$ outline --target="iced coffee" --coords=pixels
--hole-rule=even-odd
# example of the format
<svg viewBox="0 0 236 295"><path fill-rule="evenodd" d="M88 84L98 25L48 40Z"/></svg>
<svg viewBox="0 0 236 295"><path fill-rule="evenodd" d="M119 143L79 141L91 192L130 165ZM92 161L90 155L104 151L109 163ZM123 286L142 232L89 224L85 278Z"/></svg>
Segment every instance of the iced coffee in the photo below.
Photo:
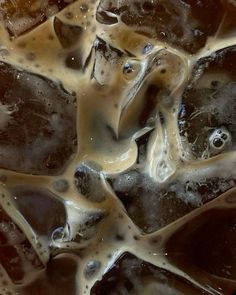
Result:
<svg viewBox="0 0 236 295"><path fill-rule="evenodd" d="M236 295L236 2L231 0L18 0L0 0L0 295Z"/></svg>

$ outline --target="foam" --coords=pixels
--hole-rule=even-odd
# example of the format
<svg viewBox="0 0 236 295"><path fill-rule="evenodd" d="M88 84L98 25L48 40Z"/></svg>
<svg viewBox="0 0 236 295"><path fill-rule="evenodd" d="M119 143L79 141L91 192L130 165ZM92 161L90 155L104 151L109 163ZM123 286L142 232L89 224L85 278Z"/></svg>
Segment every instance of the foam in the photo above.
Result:
<svg viewBox="0 0 236 295"><path fill-rule="evenodd" d="M182 187L190 178L195 180L188 185L194 190L196 185L208 177L230 178L235 179L235 151L220 155L214 150L215 157L197 162L192 159L190 151L180 137L177 121L181 96L187 84L196 61L224 47L235 45L236 39L231 33L227 39L217 38L217 34L208 38L205 47L196 53L191 54L176 46L148 37L150 29L146 27L143 34L138 33L138 27L130 27L121 22L120 16L116 16L116 22L110 26L97 22L95 14L100 1L80 1L76 1L56 15L58 20L69 26L82 28L83 32L76 42L66 48L58 38L54 30L55 24L53 17L31 31L11 40L5 27L1 24L1 47L8 54L0 54L0 60L21 69L50 79L57 83L61 83L66 92L76 94L77 104L77 150L70 158L64 170L58 175L32 175L4 170L0 171L7 177L1 184L1 191L6 196L4 200L0 197L1 206L18 226L22 229L45 267L51 253L76 253L78 268L76 276L77 294L88 294L96 281L100 279L122 253L128 251L144 260L184 278L202 290L207 290L208 294L217 294L171 263L163 250L166 240L185 222L190 222L193 217L211 206L220 206L213 202L208 206L199 209L155 233L144 235L127 214L121 201L113 192L107 179L136 167L149 176L152 181L144 183L147 187L154 182L161 187L171 182L171 189L180 199L197 207L203 204L199 195ZM67 223L65 227L56 228L52 234L51 240L36 235L31 227L16 208L14 198L9 192L12 188L29 184L46 189L54 193L62 200L67 212ZM105 197L97 202L92 198L85 198L76 188L74 177L79 164L95 162L99 167L99 173ZM157 103L159 112L155 111L151 121L140 129L138 123L140 113L144 104L143 97L149 83L155 83L162 86L166 90ZM136 164L138 150L135 140L139 135L155 128L147 145L147 160L140 165ZM5 128L11 120L10 106L0 103L0 129ZM170 290L151 282L145 290L140 290L140 294L168 294L172 294ZM125 192L138 180L127 175L120 179L119 189ZM16 35L29 28L30 20L21 19L18 25L20 31L14 31ZM222 194L235 184L222 182L215 193ZM77 57L80 69L65 64L68 57L73 61ZM154 247L149 241L156 237L161 237L162 242ZM40 274L34 273L26 277L25 286ZM191 37L188 28L184 28L184 43ZM2 287L0 281L0 294L9 295L8 287ZM12 295L18 288L9 282L9 289ZM188 8L184 6L182 18L187 20ZM228 198L224 195L219 201L222 206L228 206L224 200ZM114 20L114 13L107 11L107 16ZM18 238L13 234L8 237L13 242ZM5 280L9 281L7 274L0 268ZM99 51L99 41L105 46L105 54L103 46ZM0 224L0 229L6 231L4 224ZM118 1L119 8L126 2ZM17 147L13 147L13 153L17 153ZM212 81L213 76L209 76L207 80ZM54 124L58 119L54 115ZM110 1L112 6L116 1ZM19 289L25 289L23 284ZM57 11L50 11L50 15Z"/></svg>

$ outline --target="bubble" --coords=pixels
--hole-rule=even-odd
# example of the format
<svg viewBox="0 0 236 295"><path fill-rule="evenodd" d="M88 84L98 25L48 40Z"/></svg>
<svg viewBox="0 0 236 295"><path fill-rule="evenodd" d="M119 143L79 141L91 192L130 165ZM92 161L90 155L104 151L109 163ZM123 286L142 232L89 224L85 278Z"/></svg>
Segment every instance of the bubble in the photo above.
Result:
<svg viewBox="0 0 236 295"><path fill-rule="evenodd" d="M231 136L230 132L224 127L222 127L214 130L210 135L209 140L210 146L213 152L215 152L215 153L222 150L231 143Z"/></svg>
<svg viewBox="0 0 236 295"><path fill-rule="evenodd" d="M89 162L87 163L83 163L78 166L76 170L75 177L75 184L79 192L85 197L90 200L94 202L101 202L105 200L106 193L102 183L102 173L100 172L101 168L100 166L93 162Z"/></svg>
<svg viewBox="0 0 236 295"><path fill-rule="evenodd" d="M68 224L64 227L59 227L54 230L51 237L52 242L57 243L61 243L66 242L70 240L70 228Z"/></svg>
<svg viewBox="0 0 236 295"><path fill-rule="evenodd" d="M93 260L89 261L86 265L84 270L84 274L85 278L89 280L90 279L94 277L101 267L101 262L97 260Z"/></svg>
<svg viewBox="0 0 236 295"><path fill-rule="evenodd" d="M146 54L150 53L153 49L155 47L150 43L149 43L145 45L143 49L143 53Z"/></svg>
<svg viewBox="0 0 236 295"><path fill-rule="evenodd" d="M54 35L50 34L49 33L48 38L50 41L54 40Z"/></svg>
<svg viewBox="0 0 236 295"><path fill-rule="evenodd" d="M211 86L214 87L218 87L220 83L221 82L215 80L211 82Z"/></svg>
<svg viewBox="0 0 236 295"><path fill-rule="evenodd" d="M54 181L53 185L53 189L59 192L64 192L68 190L69 186L69 184L67 180L63 179L59 179L55 181Z"/></svg>
<svg viewBox="0 0 236 295"><path fill-rule="evenodd" d="M74 16L72 12L68 11L64 14L66 18L70 20L73 19Z"/></svg>
<svg viewBox="0 0 236 295"><path fill-rule="evenodd" d="M116 240L122 242L120 241L124 241L124 236L120 234L116 234L115 237Z"/></svg>
<svg viewBox="0 0 236 295"><path fill-rule="evenodd" d="M71 52L66 56L65 63L67 67L72 69L75 70L81 70L83 66L82 57L81 53L77 50L72 52Z"/></svg>
<svg viewBox="0 0 236 295"><path fill-rule="evenodd" d="M126 79L134 79L138 74L141 68L141 66L139 62L135 60L131 60L126 62L123 68L123 73Z"/></svg>
<svg viewBox="0 0 236 295"><path fill-rule="evenodd" d="M89 7L88 6L88 5L84 3L80 5L80 9L82 13L84 13L88 12Z"/></svg>
<svg viewBox="0 0 236 295"><path fill-rule="evenodd" d="M161 236L156 236L158 237L154 237L150 238L150 244L156 245L160 244L160 243L162 240Z"/></svg>
<svg viewBox="0 0 236 295"><path fill-rule="evenodd" d="M47 88L43 91L36 82L29 81L30 87L24 90L24 84L17 84L16 88L8 87L1 102L4 106L10 100L9 110L12 114L8 127L13 123L13 127L6 135L7 140L14 134L14 141L1 147L1 152L15 146L3 168L27 173L26 179L22 173L22 184L26 185L36 178L37 186L50 188L55 192L49 196L34 189L15 194L17 209L32 230L29 236L39 235L43 248L35 242L39 254L51 257L44 270L23 294L78 294L80 288L87 289L91 287L78 281L82 276L95 282L91 295L109 294L113 291L124 294L200 294L201 290L192 291L193 286L176 275L155 267L153 256L161 244L156 232L162 228L162 233L176 225L175 221L205 203L203 199L211 200L235 185L216 177L213 182L210 173L212 163L219 158L200 162L194 154L192 159L198 168L193 174L192 161L187 163L190 182L182 181L186 174L184 166L180 178L176 172L168 183L157 184L150 169L160 171L168 168L167 161L154 162L159 155L177 162L178 168L185 164L184 159L178 159L175 137L178 126L176 112L180 100L185 102L182 96L184 86L191 82L191 74L188 67L198 59L199 55L190 56L204 46L206 39L211 43L219 22L219 16L223 11L220 0L175 0L157 1L92 0L76 2L41 27L22 36L26 46L11 52L13 63L18 54L24 57L25 67L37 72L34 65L39 65L44 73L42 80L49 85L58 85L68 93L76 88L78 105L77 111L65 107L76 103L75 99L60 95L58 103L53 100L58 96ZM198 87L192 89L196 96L186 95L187 104L183 113L194 107L193 114L190 119L197 117L194 127L187 121L183 132L188 132L198 126L200 131L190 143L192 145L196 138L202 138L202 147L214 155L226 150L235 142L234 121L234 106L236 87L228 87L220 99L216 94L223 84L224 76L218 76L218 71L216 76L204 77L207 87L200 94ZM130 142L134 145L134 159L129 167L122 167L126 154L119 158L112 146L108 146L102 132L97 135L103 145L95 144L94 135L89 136L93 142L87 143L83 137L101 119L105 121L103 128L110 132L112 145L120 147ZM205 103L199 107L198 99L201 95L204 102L211 100L218 109L213 118L209 111L215 112L213 108L205 108ZM56 259L59 252L77 253L72 262ZM117 158L117 164L109 161L105 166L97 157L106 153ZM102 275L100 258L92 260L98 248L106 263ZM48 48L36 48L42 39L37 37L38 32L47 38ZM194 178L206 161L208 170L200 180ZM72 3L74 0L59 0L42 1L34 0L39 3ZM13 180L6 170L7 185L21 180L18 176ZM2 74L2 92L10 79ZM106 170L108 166L117 165L112 171L122 171L111 175ZM129 248L144 260L124 253ZM13 76L13 83L24 70L18 69ZM4 1L10 3L24 5L24 0ZM57 63L49 60L55 48ZM4 142L5 130L0 130L0 143ZM128 106L123 109L123 99L130 98ZM226 101L230 101L229 108L233 110L228 117ZM95 4L88 19L89 3ZM37 61L30 63L34 58L33 45L36 49ZM202 120L196 116L198 112L207 115ZM97 23L97 35L90 32ZM48 142L40 140L42 135L52 140ZM176 62L168 61L171 51ZM12 243L17 239L9 233L9 239ZM45 148L45 154L32 154ZM214 54L206 59L207 63L215 58ZM68 176L73 178L74 184L69 188L70 182ZM38 167L42 163L53 170ZM202 66L201 59L198 64L198 75ZM181 59L183 67L175 67ZM150 151L156 151L157 146L157 152L150 158ZM123 46L128 41L129 52ZM230 67L230 74L234 69L234 61ZM181 75L186 70L184 84ZM0 154L0 164L6 156ZM236 202L232 196L228 203ZM205 49L200 50L200 55L205 54ZM40 58L48 60L47 66ZM93 109L93 115L85 114ZM67 210L70 205L74 207L72 211ZM72 129L76 132L67 137ZM56 163L61 160L62 164L56 167ZM10 43L14 50L14 39ZM91 28L84 31L89 23ZM34 97L34 89L39 96ZM173 80L174 88L169 87ZM15 166L11 163L12 159L16 162ZM102 163L100 168L95 162ZM201 80L197 84L201 89ZM30 120L36 114L37 119ZM19 164L28 166L19 168ZM45 247L44 243L49 243L49 247ZM234 288L226 292L231 294ZM77 154L77 137L79 150ZM59 194L69 190L67 194ZM190 221L189 227L194 228ZM27 117L22 121L17 119Z"/></svg>
<svg viewBox="0 0 236 295"><path fill-rule="evenodd" d="M30 52L26 54L26 59L29 61L34 61L36 58L35 54L31 52Z"/></svg>
<svg viewBox="0 0 236 295"><path fill-rule="evenodd" d="M212 141L212 145L216 148L220 148L224 145L224 141L220 138L214 138L213 143Z"/></svg>

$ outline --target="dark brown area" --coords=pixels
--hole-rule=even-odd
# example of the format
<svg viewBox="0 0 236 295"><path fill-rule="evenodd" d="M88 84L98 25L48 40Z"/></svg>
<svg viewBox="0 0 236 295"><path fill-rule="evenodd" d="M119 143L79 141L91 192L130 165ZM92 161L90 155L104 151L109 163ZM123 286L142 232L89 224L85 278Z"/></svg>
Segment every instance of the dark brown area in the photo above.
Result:
<svg viewBox="0 0 236 295"><path fill-rule="evenodd" d="M192 75L192 79L184 92L181 106L179 114L179 125L181 137L182 136L187 138L194 156L199 159L203 154L207 149L208 153L205 157L208 157L213 155L209 146L209 136L216 128L226 128L230 133L232 137L232 143L223 150L231 149L235 149L236 143L236 71L235 67L236 59L236 47L234 46L228 48L222 49L205 58L200 59L195 66ZM209 83L207 79L209 75L215 76L218 80L213 80ZM218 153L222 152L220 149Z"/></svg>
<svg viewBox="0 0 236 295"><path fill-rule="evenodd" d="M0 4L0 16L4 19L6 28L7 28L11 36L16 37L24 33L33 29L45 21L51 16L64 8L76 0L67 1L61 0L51 0L47 1L35 0L17 0L11 1L7 0L1 2L4 2ZM24 23L26 18L28 22L28 25L19 26L19 23Z"/></svg>
<svg viewBox="0 0 236 295"><path fill-rule="evenodd" d="M82 70L83 66L82 54L81 53L79 49L75 49L75 50L68 53L65 58L65 65L69 68L75 70Z"/></svg>
<svg viewBox="0 0 236 295"><path fill-rule="evenodd" d="M126 209L128 214L135 223L141 228L143 232L148 233L153 232L163 227L181 217L196 208L196 205L184 201L177 197L175 192L165 189L161 189L147 176L135 170L131 170L116 177L110 180L113 190L122 202Z"/></svg>
<svg viewBox="0 0 236 295"><path fill-rule="evenodd" d="M102 280L97 282L94 286L91 291L91 295L111 295L134 294L140 294L141 290L147 290L148 286L154 283L155 284L155 288L150 294L166 295L168 292L172 292L168 294L184 294L182 295L190 294L197 295L204 294L208 294L203 292L199 291L187 283L170 273L162 269L158 268L151 264L139 259L133 255L129 253L124 253L115 263L108 271L103 277Z"/></svg>
<svg viewBox="0 0 236 295"><path fill-rule="evenodd" d="M197 182L189 173L189 181L183 181L177 178L171 182L161 186L159 186L151 179L147 175L143 174L137 170L131 170L121 174L108 178L108 180L116 194L122 202L126 209L129 216L141 229L145 233L151 233L165 226L178 219L197 208L212 200L236 185L233 179L229 177L228 179L219 177L215 177L209 178L208 175L203 174L201 179Z"/></svg>
<svg viewBox="0 0 236 295"><path fill-rule="evenodd" d="M199 281L204 285L210 284L214 288L221 288L224 295L232 294L236 287L236 216L236 209L212 209L203 213L189 221L175 233L171 237L168 241L165 248L169 260L173 263L180 269Z"/></svg>
<svg viewBox="0 0 236 295"><path fill-rule="evenodd" d="M114 22L108 20L105 12L108 11L120 16L122 21L129 26L135 27L137 32L168 43L191 53L194 53L204 46L207 38L215 33L224 15L224 6L220 0L172 0L136 1L130 0L125 2L125 5L121 6L120 5L119 1L102 0L98 11L97 20L105 24L111 24Z"/></svg>
<svg viewBox="0 0 236 295"><path fill-rule="evenodd" d="M106 196L106 192L102 184L102 181L100 167L94 163L90 162L92 163L83 163L78 166L75 173L75 184L80 194L81 194L85 197L91 201L95 202L99 202L104 201Z"/></svg>
<svg viewBox="0 0 236 295"><path fill-rule="evenodd" d="M63 295L67 294L68 295L76 295L76 285L77 262L75 257L75 259L69 256L63 255L51 259L48 263L45 271L33 282L29 285L21 289L19 289L20 295Z"/></svg>
<svg viewBox="0 0 236 295"><path fill-rule="evenodd" d="M47 190L35 187L33 188L20 186L14 188L10 190L14 197L15 202L20 212L24 217L32 228L37 234L42 235L50 239L53 232L56 228L64 227L66 224L66 211L63 202L56 196Z"/></svg>
<svg viewBox="0 0 236 295"><path fill-rule="evenodd" d="M160 90L159 86L158 86L154 84L150 84L147 88L145 95L143 99L144 101L141 113L139 117L139 123L141 128L146 126L149 125L148 123L148 119L150 121L151 116L155 111L157 105L158 99L158 95ZM154 119L149 123L153 123L153 126L155 121Z"/></svg>
<svg viewBox="0 0 236 295"><path fill-rule="evenodd" d="M224 17L224 20L220 28L218 35L220 37L224 37L222 38L233 36L236 25L236 8L233 2L231 3L230 1L226 1L227 5L227 11Z"/></svg>
<svg viewBox="0 0 236 295"><path fill-rule="evenodd" d="M152 134L153 130L148 131L148 132L141 136L136 139L136 142L138 149L137 164L145 162L147 154L147 149L149 140Z"/></svg>
<svg viewBox="0 0 236 295"><path fill-rule="evenodd" d="M11 114L6 118L9 118L5 124L3 118L3 123L0 129L0 167L17 171L35 174L55 174L60 173L75 150L76 128L75 118L76 112L76 98L72 95L67 93L60 84L40 76L16 69L9 65L2 62L0 64L0 103L4 109L1 115L5 119L5 113Z"/></svg>
<svg viewBox="0 0 236 295"><path fill-rule="evenodd" d="M57 17L55 17L54 20L54 29L56 34L59 41L63 47L64 48L70 48L75 45L77 44L81 37L83 32L83 28L79 26L75 26L67 24L62 21Z"/></svg>
<svg viewBox="0 0 236 295"><path fill-rule="evenodd" d="M27 269L28 272L42 270L43 266L36 253L25 235L22 231L10 217L5 213L0 206L0 263L3 267L7 273L12 282L16 284L20 284L23 280L27 278L28 273L24 271Z"/></svg>

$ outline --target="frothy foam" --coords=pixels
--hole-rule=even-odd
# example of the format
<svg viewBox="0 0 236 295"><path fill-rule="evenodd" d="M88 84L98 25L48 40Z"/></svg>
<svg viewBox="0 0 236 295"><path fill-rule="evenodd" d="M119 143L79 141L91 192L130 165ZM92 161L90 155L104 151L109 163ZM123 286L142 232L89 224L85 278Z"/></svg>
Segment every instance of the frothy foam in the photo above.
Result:
<svg viewBox="0 0 236 295"><path fill-rule="evenodd" d="M53 167L53 154L48 156L47 169L42 168L39 172L30 170L31 164L21 171L16 167L15 172L2 169L0 205L2 209L28 240L33 250L28 255L20 253L26 276L18 283L13 281L4 268L0 267L0 293L5 295L16 294L32 294L41 285L48 292L54 290L60 295L60 276L65 276L66 285L73 283L71 294L97 294L93 287L124 253L128 252L143 260L182 278L196 288L190 293L223 294L234 288L221 281L222 290L217 287L217 281L209 274L207 284L199 272L196 276L186 268L181 268L170 258L171 254L165 250L169 240L180 228L212 208L235 209L234 190L224 193L235 186L235 152L231 150L235 140L234 135L223 125L210 130L208 141L210 148L197 160L184 132L180 133L179 119L183 93L196 82L196 90L206 86L205 92L220 74L221 83L233 80L226 74L210 72L204 76L204 68L198 65L199 60L208 57L206 69L218 50L235 45L234 27L230 21L235 11L233 1L222 19L217 9L216 20L207 33L202 29L190 30L193 24L204 27L204 17L193 13L190 4L168 1L160 1L159 10L155 10L156 1L136 1L129 7L122 1L62 1L70 5L57 13L57 6L52 6L43 23L32 30L27 31L32 24L32 19L14 19L13 24L5 17L0 28L0 61L16 68L14 79L23 74L26 80L37 79L37 89L44 88L44 83L49 83L50 87L60 87L65 104L58 102L50 117L50 130L42 123L42 134L59 132L58 138L53 137L54 149L59 149L63 140L60 136L64 130L69 134L69 121L73 121L73 112L76 112L76 138L72 138L73 150L65 146L58 156L68 155L60 167ZM28 136L29 149L19 153L18 146L5 146L6 154L12 147L12 154L8 157L18 157L17 162L22 163L23 153L27 159L36 157L42 149L51 150L50 140L30 145L34 139ZM164 27L160 18L162 31L158 32L156 27L150 27L148 21L152 21L164 7L167 15L178 17L179 24L173 32ZM172 293L172 287L150 281L137 289L138 294L183 294L180 288ZM17 105L0 102L0 130L6 130L11 122ZM20 237L9 231L9 223L0 219L0 232L6 236L9 244L21 243ZM36 214L37 209L48 216L39 215L38 224L30 223L30 214ZM34 271L29 255L36 255L39 261ZM20 210L20 199L29 196L25 210ZM39 232L40 224L49 226L47 234ZM233 96L230 84L221 94ZM40 199L33 195L41 195L51 212L45 209ZM63 272L63 262L66 268L73 278L68 278ZM65 208L65 220L61 222L62 213L60 205ZM139 146L139 139L150 133L148 137ZM158 207L161 213L160 221L155 217ZM204 112L204 106L190 117ZM21 126L27 130L35 126ZM43 111L39 118L45 119ZM36 208L29 202L32 198ZM34 24L42 21L35 18ZM15 36L9 39L9 32ZM132 14L127 16L125 10ZM47 18L56 13L55 17ZM174 5L173 11L169 6ZM207 205L201 206L211 200Z"/></svg>

